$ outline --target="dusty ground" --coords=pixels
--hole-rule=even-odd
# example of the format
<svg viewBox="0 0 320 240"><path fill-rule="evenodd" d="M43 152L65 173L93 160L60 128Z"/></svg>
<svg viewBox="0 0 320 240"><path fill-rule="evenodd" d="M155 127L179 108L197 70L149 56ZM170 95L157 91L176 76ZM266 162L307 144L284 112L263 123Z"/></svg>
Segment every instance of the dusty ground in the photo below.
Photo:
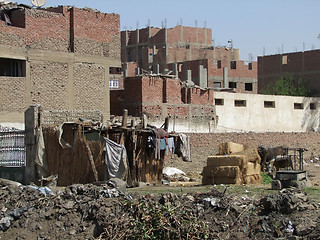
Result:
<svg viewBox="0 0 320 240"><path fill-rule="evenodd" d="M83 185L74 185L64 188L53 188L55 195L45 195L37 190L26 187L16 187L0 184L0 239L160 239L320 239L320 205L319 198L312 200L303 192L296 190L271 191L266 188L259 193L251 192L258 187L253 187L249 191L243 187L239 192L235 187L225 188L224 186L203 188L197 188L189 192L181 187L168 187L166 191L158 192L153 188L154 193L148 194L148 188L143 191L130 190L126 195L121 194L116 190L107 186ZM192 163L187 163L176 157L170 158L165 165L176 167L186 172L200 172L205 164L207 156L217 154L217 144L224 141L232 141L242 143L245 139L256 145L281 145L285 143L290 147L304 147L308 149L305 155L305 167L314 186L320 184L320 141L319 134L303 135L286 135L285 138L278 136L274 139L272 135L242 134L231 134L227 135L216 135L214 144L194 145L192 152Z"/></svg>

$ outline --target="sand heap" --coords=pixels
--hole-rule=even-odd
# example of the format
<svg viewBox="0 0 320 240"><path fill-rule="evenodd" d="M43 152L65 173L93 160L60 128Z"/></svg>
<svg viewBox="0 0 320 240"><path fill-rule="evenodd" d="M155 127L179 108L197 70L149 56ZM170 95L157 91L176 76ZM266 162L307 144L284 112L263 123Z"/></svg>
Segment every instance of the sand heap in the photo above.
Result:
<svg viewBox="0 0 320 240"><path fill-rule="evenodd" d="M260 184L262 179L261 176L261 169L260 167L261 159L256 148L253 146L244 146L244 145L231 142L219 144L219 154L215 156L209 156L207 159L207 166L204 167L203 172L203 176L202 183L205 184Z"/></svg>

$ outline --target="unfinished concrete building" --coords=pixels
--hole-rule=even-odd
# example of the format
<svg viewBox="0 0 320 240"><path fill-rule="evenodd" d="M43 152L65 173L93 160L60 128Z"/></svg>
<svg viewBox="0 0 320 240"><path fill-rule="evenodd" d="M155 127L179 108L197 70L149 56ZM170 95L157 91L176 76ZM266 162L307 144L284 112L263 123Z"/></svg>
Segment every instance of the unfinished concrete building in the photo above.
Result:
<svg viewBox="0 0 320 240"><path fill-rule="evenodd" d="M257 93L257 62L245 62L240 60L240 50L232 48L232 44L226 47L216 47L212 46L212 30L208 28L187 27L179 25L173 28L159 28L149 27L132 31L121 31L121 57L125 76L133 76L143 72L164 73L170 71L184 81L192 81L197 85L204 88L208 87L217 89L224 88L229 88L236 92Z"/></svg>
<svg viewBox="0 0 320 240"><path fill-rule="evenodd" d="M61 6L52 8L36 9L27 6L14 3L5 4L1 2L0 17L0 123L24 123L24 112L31 104L40 104L44 110L54 110L85 111L98 110L102 112L105 117L109 117L110 106L109 99L109 83L110 75L114 76L118 74L121 66L120 57L120 16L116 14L108 14L90 9L81 9L74 7Z"/></svg>
<svg viewBox="0 0 320 240"><path fill-rule="evenodd" d="M139 116L146 115L148 123L160 127L164 122L166 117L169 117L169 131L184 132L213 132L217 122L215 111L213 89L201 89L198 87L187 87L181 84L181 81L177 78L166 76L139 75L141 76L129 77L125 78L124 89L114 90L110 91L111 101L111 114L118 115L122 115L123 109L128 109L128 113L133 116Z"/></svg>
<svg viewBox="0 0 320 240"><path fill-rule="evenodd" d="M311 89L311 96L320 96L319 88L320 68L319 62L320 62L320 49L300 52L278 54L274 55L264 56L258 57L258 77L259 81L258 90L259 93L263 93L267 86L274 83L277 80L281 78L284 73L291 73L295 80L302 79Z"/></svg>

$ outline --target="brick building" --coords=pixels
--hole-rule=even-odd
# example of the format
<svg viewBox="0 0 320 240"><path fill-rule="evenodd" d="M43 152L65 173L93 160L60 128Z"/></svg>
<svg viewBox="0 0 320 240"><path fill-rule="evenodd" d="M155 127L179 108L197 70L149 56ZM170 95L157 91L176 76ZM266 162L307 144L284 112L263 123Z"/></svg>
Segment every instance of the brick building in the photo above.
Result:
<svg viewBox="0 0 320 240"><path fill-rule="evenodd" d="M165 118L169 117L170 121L169 130L191 132L209 132L214 130L216 123L216 117L214 104L213 89L202 89L195 87L187 87L177 78L165 76L143 75L125 78L124 83L124 89L119 89L110 91L111 107L111 114L118 115L122 115L124 109L128 109L128 113L133 116L141 116L144 114L148 117L148 122L159 127L161 126Z"/></svg>
<svg viewBox="0 0 320 240"><path fill-rule="evenodd" d="M14 3L5 4L0 2L0 112L0 122L18 122L23 123L23 115L28 106L39 103L45 110L77 110L81 111L100 110L105 117L109 116L110 107L109 98L109 79L118 75L121 66L120 57L120 16L116 14L108 14L90 9L81 9L74 7L61 6L52 8L36 9Z"/></svg>
<svg viewBox="0 0 320 240"><path fill-rule="evenodd" d="M300 78L306 81L310 87L312 96L320 96L320 81L319 83L320 75L320 49L308 51L289 53L280 54L265 56L258 57L258 80L259 78L258 92L262 93L263 91L268 85L273 83L277 80L285 73L291 73L296 80Z"/></svg>
<svg viewBox="0 0 320 240"><path fill-rule="evenodd" d="M208 87L217 89L222 88L230 88L238 92L253 93L257 93L257 62L245 62L240 60L240 50L232 47L214 47L212 45L212 30L208 28L185 27L180 25L173 28L159 28L149 27L132 31L121 31L121 58L126 76L133 76L142 71L148 72L159 73L170 71L184 81L192 81L197 85L204 88ZM137 72L138 68L143 70Z"/></svg>

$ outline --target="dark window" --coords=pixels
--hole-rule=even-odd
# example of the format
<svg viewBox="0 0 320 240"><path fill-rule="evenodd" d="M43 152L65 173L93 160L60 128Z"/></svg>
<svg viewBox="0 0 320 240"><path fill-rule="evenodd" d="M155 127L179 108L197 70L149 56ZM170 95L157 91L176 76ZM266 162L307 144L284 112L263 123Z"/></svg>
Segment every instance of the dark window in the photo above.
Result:
<svg viewBox="0 0 320 240"><path fill-rule="evenodd" d="M311 110L315 110L316 108L316 103L310 103L310 108Z"/></svg>
<svg viewBox="0 0 320 240"><path fill-rule="evenodd" d="M230 69L236 69L236 61L231 61L230 64Z"/></svg>
<svg viewBox="0 0 320 240"><path fill-rule="evenodd" d="M20 60L10 59L0 58L0 76L17 77L25 77L26 73L26 69L25 71L26 65L26 61Z"/></svg>
<svg viewBox="0 0 320 240"><path fill-rule="evenodd" d="M275 101L264 101L264 108L275 108Z"/></svg>
<svg viewBox="0 0 320 240"><path fill-rule="evenodd" d="M112 74L121 74L121 68L117 67L110 67L109 69L109 73Z"/></svg>
<svg viewBox="0 0 320 240"><path fill-rule="evenodd" d="M224 105L224 99L215 99L215 105L220 105L220 106Z"/></svg>
<svg viewBox="0 0 320 240"><path fill-rule="evenodd" d="M229 88L237 88L237 83L235 82L229 82Z"/></svg>
<svg viewBox="0 0 320 240"><path fill-rule="evenodd" d="M248 70L252 70L252 63L251 61L248 65Z"/></svg>
<svg viewBox="0 0 320 240"><path fill-rule="evenodd" d="M234 103L235 106L238 107L246 107L246 100L235 100Z"/></svg>
<svg viewBox="0 0 320 240"><path fill-rule="evenodd" d="M294 103L294 109L303 109L303 104L301 103Z"/></svg>
<svg viewBox="0 0 320 240"><path fill-rule="evenodd" d="M248 91L253 91L253 84L251 83L245 83L245 90Z"/></svg>
<svg viewBox="0 0 320 240"><path fill-rule="evenodd" d="M221 62L221 60L217 60L217 68L221 68L222 67Z"/></svg>

